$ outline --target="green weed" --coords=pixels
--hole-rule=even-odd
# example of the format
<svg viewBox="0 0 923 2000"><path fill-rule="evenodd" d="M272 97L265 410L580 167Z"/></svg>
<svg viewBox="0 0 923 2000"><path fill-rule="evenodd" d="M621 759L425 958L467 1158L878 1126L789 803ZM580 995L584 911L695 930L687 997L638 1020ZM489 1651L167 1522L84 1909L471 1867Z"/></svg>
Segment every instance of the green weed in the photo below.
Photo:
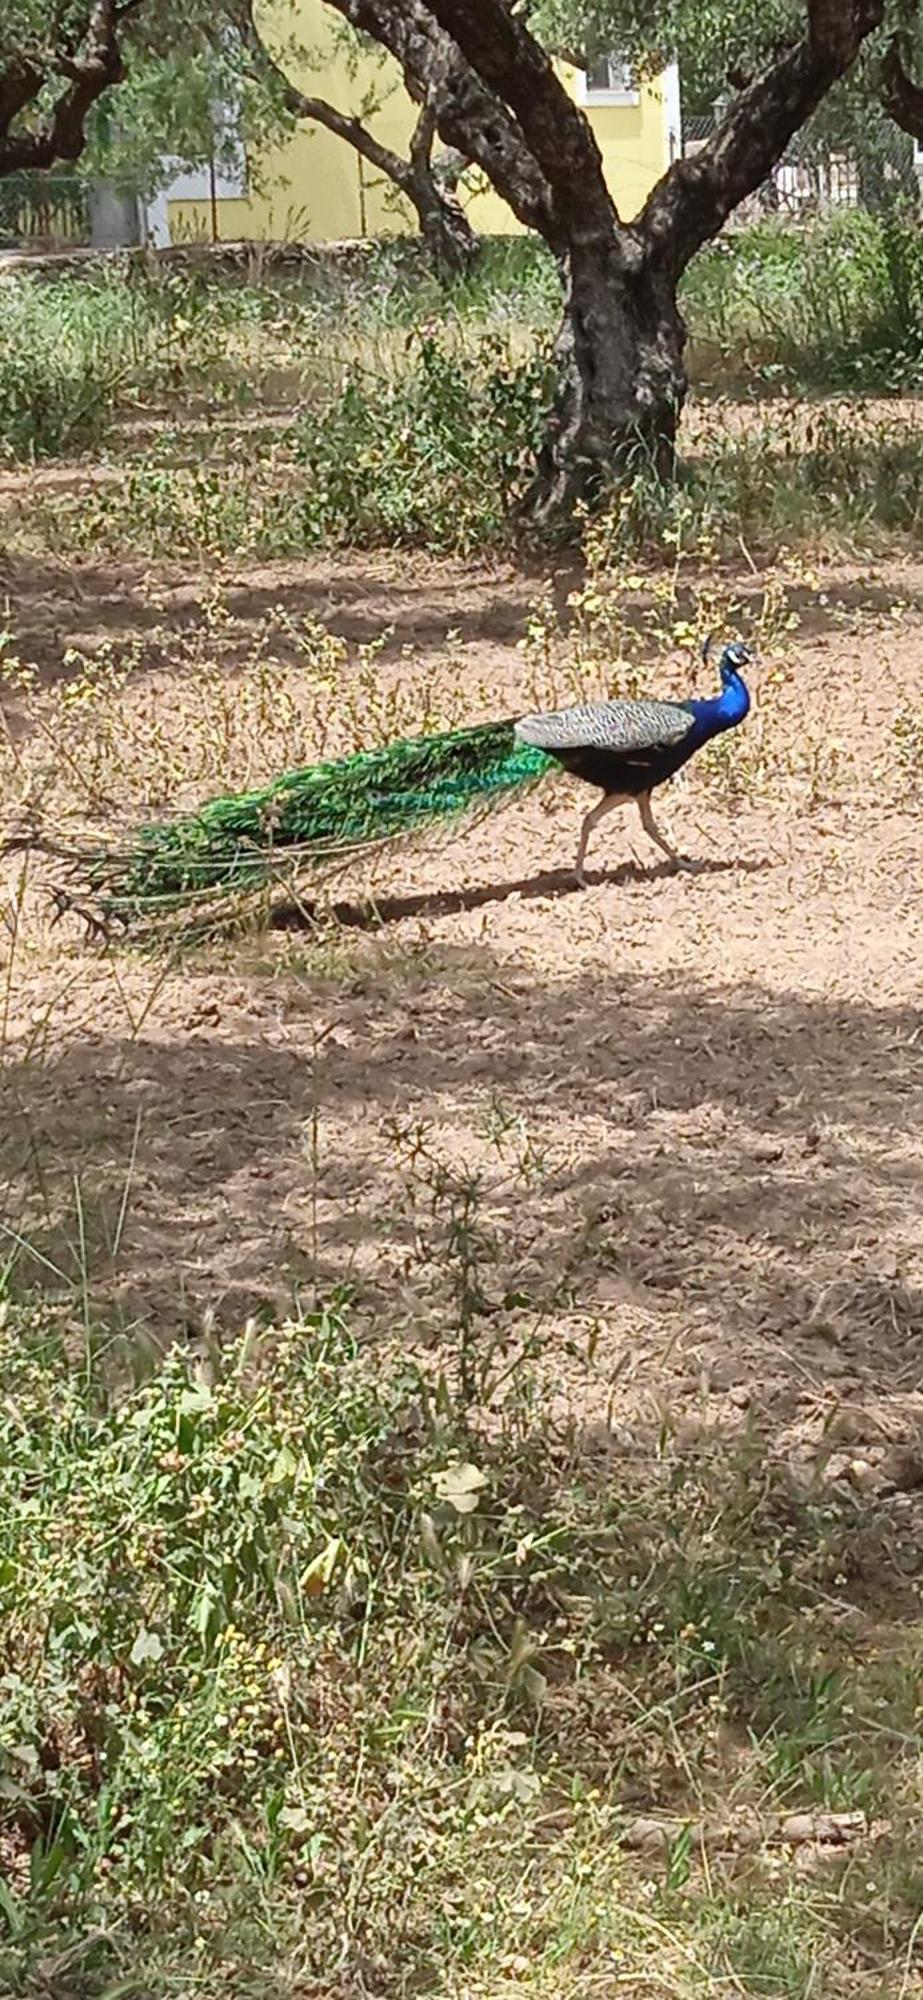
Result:
<svg viewBox="0 0 923 2000"><path fill-rule="evenodd" d="M527 482L544 426L548 387L547 366L542 357L517 365L497 339L489 341L476 358L449 353L431 331L420 336L416 364L395 383L376 384L352 372L336 404L301 419L295 453L303 469L305 532L307 541L414 543L462 552L485 542L501 540L508 530L510 507Z"/></svg>
<svg viewBox="0 0 923 2000"><path fill-rule="evenodd" d="M916 215L898 208L878 218L862 210L844 211L801 228L773 220L721 238L694 261L683 284L683 305L689 321L696 367L707 377L735 375L781 386L807 385L825 389L917 387L923 377L923 253Z"/></svg>
<svg viewBox="0 0 923 2000"><path fill-rule="evenodd" d="M688 1967L727 1966L756 1990L795 1994L806 1957L830 1955L829 1913L805 1887L780 1911L761 1861L747 1890L703 1893L690 1841L675 1841L660 1891L619 1856L619 1832L641 1803L699 1820L727 1778L716 1743L751 1736L748 1760L734 1750L736 1812L764 1817L777 1801L874 1804L893 1789L900 1760L918 1754L912 1678L857 1663L856 1628L828 1629L829 1588L881 1561L881 1544L848 1507L796 1498L770 1471L758 1446L680 1457L665 1436L652 1462L602 1479L569 1425L557 1426L521 1376L493 1395L488 1421L465 1419L448 1382L364 1355L335 1306L191 1355L171 1352L147 1378L115 1395L91 1344L77 1361L44 1310L5 1307L0 1332L0 1712L1 1980L20 1993L59 1960L80 1992L166 1993L194 1967L197 1992L234 1984L348 1993L360 1977L382 1991L483 1992L526 1970L538 1991L579 1992L583 1975L639 1977L655 1939L681 1995L698 1989ZM905 1939L910 1919L894 1895L888 1920Z"/></svg>
<svg viewBox="0 0 923 2000"><path fill-rule="evenodd" d="M475 352L483 339L521 332L525 349L552 317L553 273L545 260L499 244L464 284L447 294L399 246L387 246L355 268L331 271L320 264L286 279L257 273L242 282L183 271L151 271L127 264L123 273L59 279L7 278L0 290L0 455L14 461L78 452L112 437L121 418L170 408L179 399L199 394L210 407L283 397L291 406L314 394L336 395L344 367L355 367L369 397L368 372L402 374L407 331L426 323L443 331L449 346L463 351L470 335Z"/></svg>
<svg viewBox="0 0 923 2000"><path fill-rule="evenodd" d="M32 551L144 555L162 558L292 557L323 546L415 546L447 554L510 546L516 535L515 505L527 488L546 406L548 375L543 359L520 363L489 342L484 353L452 352L426 337L419 362L402 376L368 379L355 368L334 396L264 436L247 434L244 458L240 433L230 432L223 445L192 464L182 432L163 432L157 447L131 458L113 457L91 486L33 488L17 496L14 544ZM784 402L742 414L734 404L690 408L678 478L668 485L644 468L616 500L624 561L659 561L670 547L706 537L721 554L739 553L741 539L757 559L779 546L854 550L879 547L885 534L918 541L923 527L923 434L909 418L843 402L821 406Z"/></svg>
<svg viewBox="0 0 923 2000"><path fill-rule="evenodd" d="M426 546L441 552L463 553L509 539L511 509L531 477L532 457L543 427L549 373L543 356L519 362L503 335L485 335L479 346L456 351L429 332L411 338L402 373L376 375L352 365L337 390L281 430L248 439L247 457L213 454L189 464L184 434L163 434L156 449L127 464L114 462L91 488L70 493L34 491L22 513L31 541L80 549L214 556L249 554L282 557L329 544Z"/></svg>
<svg viewBox="0 0 923 2000"><path fill-rule="evenodd" d="M846 401L816 405L782 401L743 415L731 402L691 411L679 477L669 485L644 469L619 503L625 548L643 556L705 536L725 555L742 546L761 557L781 542L816 550L880 546L884 536L903 535L916 542L923 526L923 434L913 420Z"/></svg>
<svg viewBox="0 0 923 2000"><path fill-rule="evenodd" d="M17 461L80 450L106 437L119 410L133 406L141 394L161 392L211 378L212 390L222 381L218 314L214 301L181 276L150 282L126 275L46 283L32 278L7 279L0 289L0 456Z"/></svg>
<svg viewBox="0 0 923 2000"><path fill-rule="evenodd" d="M492 245L471 276L446 293L433 285L406 246L388 246L338 273L320 266L285 282L235 283L179 273L51 283L8 281L0 297L0 452L19 460L106 442L110 456L89 488L35 488L17 499L17 535L28 546L118 553L289 556L323 545L409 545L461 553L507 543L544 429L552 382L549 340L556 313L553 270L531 245ZM882 531L920 535L921 449L914 423L854 404L812 409L793 404L695 406L682 427L680 480L667 487L639 464L624 527L636 554L693 525L724 541L871 540ZM687 302L694 338L773 383L913 384L920 362L923 272L916 229L898 212L884 219L847 217L801 232L764 225L716 245L694 268ZM201 404L190 430L189 399Z"/></svg>
<svg viewBox="0 0 923 2000"><path fill-rule="evenodd" d="M293 273L277 273L257 262L239 277L126 266L124 273L46 280L8 278L0 296L0 450L13 459L75 451L104 438L121 416L195 391L210 406L232 400L328 401L337 394L337 370L354 369L360 395L370 396L369 370L401 376L400 335L424 326L436 330L441 346L458 355L506 335L520 361L543 349L559 315L560 289L552 259L528 239L487 243L472 272L448 290L435 283L412 243L390 242L335 267L320 260ZM696 260L684 283L683 305L690 323L695 369L730 371L771 382L834 388L915 386L920 374L923 267L915 220L898 210L882 218L851 212L799 229L767 222L722 239ZM527 448L531 425L520 425L519 449Z"/></svg>

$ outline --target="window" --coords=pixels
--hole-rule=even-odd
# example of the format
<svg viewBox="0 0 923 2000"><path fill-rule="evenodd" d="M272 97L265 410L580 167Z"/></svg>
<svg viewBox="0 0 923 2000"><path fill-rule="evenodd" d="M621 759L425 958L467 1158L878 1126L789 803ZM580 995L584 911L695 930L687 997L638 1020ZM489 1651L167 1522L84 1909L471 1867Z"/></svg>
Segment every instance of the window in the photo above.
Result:
<svg viewBox="0 0 923 2000"><path fill-rule="evenodd" d="M620 56L594 53L588 58L586 71L577 75L580 100L586 103L619 104L638 104L639 91L629 66Z"/></svg>

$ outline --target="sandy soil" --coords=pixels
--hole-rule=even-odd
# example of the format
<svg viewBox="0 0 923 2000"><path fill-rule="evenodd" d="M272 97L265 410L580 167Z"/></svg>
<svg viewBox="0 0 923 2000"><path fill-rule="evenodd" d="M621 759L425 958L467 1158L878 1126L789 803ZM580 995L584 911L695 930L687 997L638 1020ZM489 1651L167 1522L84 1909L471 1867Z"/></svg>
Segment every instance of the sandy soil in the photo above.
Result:
<svg viewBox="0 0 923 2000"><path fill-rule="evenodd" d="M319 942L298 920L171 966L93 952L67 925L50 934L35 896L19 929L1 1077L2 1217L31 1247L19 1270L55 1288L54 1267L72 1273L84 1232L92 1300L125 1328L195 1338L207 1315L232 1326L251 1311L286 1309L293 1291L351 1285L362 1332L390 1343L449 1344L451 1190L477 1176L484 1342L533 1334L545 1352L549 1389L628 1444L658 1423L763 1425L774 1450L802 1464L832 1447L835 1471L873 1487L923 1484L923 825L913 782L895 766L894 719L923 710L923 571L832 572L804 594L804 623L787 680L748 724L773 750L773 782L754 777L737 798L696 769L661 797L661 816L696 867L671 877L628 811L598 834L585 894L568 877L579 815L576 792L563 779L448 846L395 853L377 879L377 924L348 879ZM228 595L243 619L283 593L356 641L392 623L395 672L405 645L438 663L451 630L462 631L473 676L506 705L522 684L518 638L536 582L514 573L368 561L231 575ZM22 650L54 677L68 645L147 628L162 672L169 631L198 616L195 580L164 573L152 604L139 572L88 567L79 574L19 573L12 579ZM29 730L28 704L10 704L11 727Z"/></svg>

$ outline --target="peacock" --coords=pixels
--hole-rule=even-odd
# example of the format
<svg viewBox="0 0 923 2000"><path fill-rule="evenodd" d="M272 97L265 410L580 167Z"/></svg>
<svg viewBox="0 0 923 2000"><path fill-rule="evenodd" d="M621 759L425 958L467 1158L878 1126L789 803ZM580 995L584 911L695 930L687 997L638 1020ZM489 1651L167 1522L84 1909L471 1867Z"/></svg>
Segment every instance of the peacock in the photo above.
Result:
<svg viewBox="0 0 923 2000"><path fill-rule="evenodd" d="M590 834L616 805L635 799L645 832L676 868L683 863L654 821L650 796L707 742L744 722L751 704L743 672L751 657L744 644L725 645L719 660L721 691L714 697L676 701L619 698L433 734L289 772L259 790L215 799L194 813L139 829L127 842L67 856L71 871L80 869L96 916L129 924L231 893L255 888L297 865L321 871L380 845L480 814L531 788L559 765L602 793L582 821L575 864L576 881L583 887Z"/></svg>

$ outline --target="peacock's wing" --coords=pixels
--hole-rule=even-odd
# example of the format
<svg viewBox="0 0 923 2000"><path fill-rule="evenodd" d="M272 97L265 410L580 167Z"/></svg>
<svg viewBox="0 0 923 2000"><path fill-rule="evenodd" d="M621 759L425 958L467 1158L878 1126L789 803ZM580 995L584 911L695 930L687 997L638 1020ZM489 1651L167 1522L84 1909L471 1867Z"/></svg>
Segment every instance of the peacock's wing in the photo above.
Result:
<svg viewBox="0 0 923 2000"><path fill-rule="evenodd" d="M693 712L683 704L628 698L599 703L581 704L560 711L523 717L516 725L515 736L520 742L552 754L559 751L587 748L627 753L669 745L681 741L693 725Z"/></svg>

